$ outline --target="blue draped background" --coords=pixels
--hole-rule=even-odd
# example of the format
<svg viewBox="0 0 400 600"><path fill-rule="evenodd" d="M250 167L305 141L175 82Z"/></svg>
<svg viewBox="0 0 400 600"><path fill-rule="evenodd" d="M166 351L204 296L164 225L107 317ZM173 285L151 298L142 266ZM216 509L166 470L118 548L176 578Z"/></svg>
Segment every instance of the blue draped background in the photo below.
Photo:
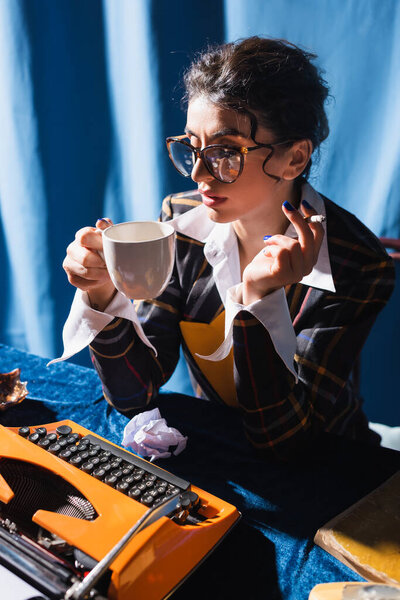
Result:
<svg viewBox="0 0 400 600"><path fill-rule="evenodd" d="M2 292L0 299L0 341L51 358L61 352L61 332L73 294L61 267L66 247L77 229L107 215L115 221L156 218L164 195L190 187L169 165L164 146L165 136L182 132L185 121L180 105L182 72L195 52L210 42L223 42L254 34L283 37L317 53L333 95L328 110L332 133L323 147L311 181L316 188L361 218L378 235L399 237L400 222L400 116L398 98L400 90L400 5L397 0L347 0L339 3L334 0L251 0L205 0L196 3L173 0L0 0L0 257ZM377 398L371 396L373 371L364 367L363 388L374 417L390 422L400 418L399 409L376 410ZM367 359L376 366L377 346L389 346L385 332L379 338L379 324L377 337ZM169 386L188 391L183 366ZM87 354L75 358L82 364L87 364ZM394 304L392 319L398 318ZM390 382L386 382L386 394L390 392Z"/></svg>

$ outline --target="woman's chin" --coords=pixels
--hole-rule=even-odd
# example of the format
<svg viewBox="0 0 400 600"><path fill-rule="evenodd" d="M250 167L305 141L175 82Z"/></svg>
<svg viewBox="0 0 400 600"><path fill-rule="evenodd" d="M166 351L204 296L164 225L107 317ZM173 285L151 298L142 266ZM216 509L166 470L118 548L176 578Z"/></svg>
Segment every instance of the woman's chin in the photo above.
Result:
<svg viewBox="0 0 400 600"><path fill-rule="evenodd" d="M206 206L207 215L209 219L216 223L225 223L232 222L234 219L225 212L217 209Z"/></svg>

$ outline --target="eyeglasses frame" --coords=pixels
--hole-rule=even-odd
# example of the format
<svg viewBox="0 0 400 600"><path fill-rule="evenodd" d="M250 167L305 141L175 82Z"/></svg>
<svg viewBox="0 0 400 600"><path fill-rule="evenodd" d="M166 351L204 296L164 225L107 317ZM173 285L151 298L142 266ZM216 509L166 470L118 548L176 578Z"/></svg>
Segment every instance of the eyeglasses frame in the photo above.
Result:
<svg viewBox="0 0 400 600"><path fill-rule="evenodd" d="M262 148L267 148L272 151L264 161L263 168L264 173L275 179L280 179L280 178L267 172L264 170L265 164L269 161L273 154L275 146L278 146L292 143L296 140L287 140L279 142L266 144L258 144L254 146L247 147L243 146L239 147L223 144L212 144L200 149L193 146L183 139L188 137L186 133L178 136L170 136L166 138L166 143L169 156L172 163L176 170L183 176L187 178L191 177L191 174L185 175L177 168L171 154L170 145L173 142L177 142L188 147L195 156L196 160L201 159L207 170L216 180L222 183L231 184L237 181L243 171L244 165L244 157L250 152ZM207 163L203 156L204 152L211 148L223 148L233 150L240 153L240 166L238 174L233 181L227 182L216 177Z"/></svg>

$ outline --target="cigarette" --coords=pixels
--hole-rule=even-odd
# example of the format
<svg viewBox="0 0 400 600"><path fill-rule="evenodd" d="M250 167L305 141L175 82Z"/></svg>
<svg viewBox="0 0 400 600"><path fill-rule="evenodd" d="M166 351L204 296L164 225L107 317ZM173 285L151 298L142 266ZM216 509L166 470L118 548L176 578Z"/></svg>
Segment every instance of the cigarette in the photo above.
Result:
<svg viewBox="0 0 400 600"><path fill-rule="evenodd" d="M307 217L304 218L305 222L310 223L321 223L325 221L326 219L327 218L323 215L319 214L318 215L314 215Z"/></svg>

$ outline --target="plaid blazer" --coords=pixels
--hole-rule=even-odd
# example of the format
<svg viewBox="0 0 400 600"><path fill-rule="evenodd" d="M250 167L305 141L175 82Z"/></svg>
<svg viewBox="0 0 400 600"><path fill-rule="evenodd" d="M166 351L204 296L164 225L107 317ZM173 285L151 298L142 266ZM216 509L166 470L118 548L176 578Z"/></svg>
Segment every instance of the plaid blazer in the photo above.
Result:
<svg viewBox="0 0 400 600"><path fill-rule="evenodd" d="M351 379L352 368L377 315L389 299L394 285L394 270L391 259L377 238L355 216L324 197L327 217L327 238L335 293L298 283L287 287L286 296L297 340L297 348L294 358L298 373L298 383L275 351L267 329L245 309L236 316L233 327L234 380L237 394L237 409L241 414L246 435L254 446L282 457L324 431L372 441L379 441L369 429ZM138 314L145 333L158 352L157 357L138 337L131 322L116 318L97 335L90 347L93 363L99 374L107 401L121 411L143 408L166 382L176 368L181 343L193 382L205 398L221 402L221 398L198 366L183 339L179 325L180 321L210 323L225 309L213 279L212 269L203 253L203 243L179 233L177 237L175 266L170 284L158 299L140 302ZM201 203L198 192L169 195L163 202L161 220L169 220Z"/></svg>

